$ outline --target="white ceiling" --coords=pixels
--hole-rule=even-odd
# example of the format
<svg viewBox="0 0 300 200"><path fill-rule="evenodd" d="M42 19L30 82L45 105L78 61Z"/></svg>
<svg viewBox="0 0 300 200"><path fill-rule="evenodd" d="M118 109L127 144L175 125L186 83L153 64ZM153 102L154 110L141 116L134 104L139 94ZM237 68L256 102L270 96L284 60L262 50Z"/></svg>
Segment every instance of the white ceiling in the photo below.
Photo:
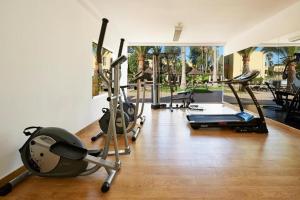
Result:
<svg viewBox="0 0 300 200"><path fill-rule="evenodd" d="M268 41L262 43L261 46L300 46L300 41L291 42L290 43L289 38L297 37L295 36L299 37L300 35L300 30L298 31L284 35L281 36L277 38L272 39Z"/></svg>
<svg viewBox="0 0 300 200"><path fill-rule="evenodd" d="M153 43L171 43L173 38L174 27L179 21L184 25L183 30L180 38L179 43L225 43L230 39L242 32L243 32L284 9L299 1L300 0L88 0L98 11L106 16L118 29L122 33L129 43L138 43L142 44Z"/></svg>

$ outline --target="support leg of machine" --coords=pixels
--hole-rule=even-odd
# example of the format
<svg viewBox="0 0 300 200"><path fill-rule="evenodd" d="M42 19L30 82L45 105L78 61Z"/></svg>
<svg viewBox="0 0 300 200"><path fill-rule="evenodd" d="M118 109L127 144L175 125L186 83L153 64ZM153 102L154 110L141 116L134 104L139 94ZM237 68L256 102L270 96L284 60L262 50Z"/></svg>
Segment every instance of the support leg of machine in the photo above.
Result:
<svg viewBox="0 0 300 200"><path fill-rule="evenodd" d="M129 146L128 146L123 149L118 151L119 153L119 155L126 155L130 154L131 150ZM109 151L108 154L110 156L115 155L115 152L113 151Z"/></svg>
<svg viewBox="0 0 300 200"><path fill-rule="evenodd" d="M5 184L5 185L0 188L0 196L4 196L11 192L14 187L19 183L26 179L27 177L31 175L32 174L28 171L26 171L24 172L9 182Z"/></svg>
<svg viewBox="0 0 300 200"><path fill-rule="evenodd" d="M111 184L115 177L116 176L117 170L112 170L106 169L107 173L108 171L108 176L104 182L101 188L101 191L104 193L109 191Z"/></svg>
<svg viewBox="0 0 300 200"><path fill-rule="evenodd" d="M138 128L137 126L137 128L133 133L132 137L132 141L135 142L140 133L141 129L140 125Z"/></svg>
<svg viewBox="0 0 300 200"><path fill-rule="evenodd" d="M141 116L140 119L140 125L143 125L146 119L146 117L145 116Z"/></svg>
<svg viewBox="0 0 300 200"><path fill-rule="evenodd" d="M105 133L101 132L96 135L92 136L91 141L94 142L99 139L99 138L103 136L103 134Z"/></svg>

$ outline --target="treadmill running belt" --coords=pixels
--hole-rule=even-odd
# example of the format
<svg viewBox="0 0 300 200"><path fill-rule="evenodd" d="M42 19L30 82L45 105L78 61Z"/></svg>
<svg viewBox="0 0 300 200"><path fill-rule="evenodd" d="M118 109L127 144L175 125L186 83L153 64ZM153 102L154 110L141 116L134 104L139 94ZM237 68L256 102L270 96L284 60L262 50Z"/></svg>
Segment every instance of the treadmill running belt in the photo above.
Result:
<svg viewBox="0 0 300 200"><path fill-rule="evenodd" d="M215 122L228 122L241 121L243 120L239 117L235 115L187 115L188 120L191 122L208 122L206 123Z"/></svg>

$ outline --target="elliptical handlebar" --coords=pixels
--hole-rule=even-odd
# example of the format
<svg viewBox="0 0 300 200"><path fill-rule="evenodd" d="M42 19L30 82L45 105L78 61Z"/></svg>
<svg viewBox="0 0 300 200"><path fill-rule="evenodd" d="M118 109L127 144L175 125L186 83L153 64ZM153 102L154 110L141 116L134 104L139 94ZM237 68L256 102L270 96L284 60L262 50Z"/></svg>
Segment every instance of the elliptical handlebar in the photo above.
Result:
<svg viewBox="0 0 300 200"><path fill-rule="evenodd" d="M108 87L110 84L109 77L106 76L108 75L105 75L102 65L102 51L103 43L107 26L108 22L109 22L108 19L104 18L103 17L98 41L97 48L96 56L98 68L98 73L99 75L107 85Z"/></svg>
<svg viewBox="0 0 300 200"><path fill-rule="evenodd" d="M102 24L99 37L97 47L97 53L96 51L97 58L97 62L102 64L102 51L103 43L104 39L107 26L107 25L109 21L108 19L104 18L102 20Z"/></svg>
<svg viewBox="0 0 300 200"><path fill-rule="evenodd" d="M108 76L104 71L102 64L102 51L103 43L108 22L109 22L108 19L104 18L102 20L102 25L100 31L97 47L96 57L98 66L98 71L99 75L104 81L107 84L108 88L111 84L110 78ZM120 65L126 61L127 60L126 56L122 55L124 56L121 55L123 50L124 40L125 42L124 38L121 38L119 47L118 58L112 63L111 64L111 68L113 68L116 66Z"/></svg>
<svg viewBox="0 0 300 200"><path fill-rule="evenodd" d="M119 57L111 64L112 69L113 68L117 66L120 65L126 61L127 60L126 56L123 55Z"/></svg>
<svg viewBox="0 0 300 200"><path fill-rule="evenodd" d="M125 39L123 38L121 38L120 43L118 54L118 58L119 57L122 55L123 47Z"/></svg>
<svg viewBox="0 0 300 200"><path fill-rule="evenodd" d="M120 65L126 61L127 60L126 56L122 55L123 47L125 39L123 38L121 38L120 41L119 49L118 53L118 57L111 65L112 68L116 66Z"/></svg>

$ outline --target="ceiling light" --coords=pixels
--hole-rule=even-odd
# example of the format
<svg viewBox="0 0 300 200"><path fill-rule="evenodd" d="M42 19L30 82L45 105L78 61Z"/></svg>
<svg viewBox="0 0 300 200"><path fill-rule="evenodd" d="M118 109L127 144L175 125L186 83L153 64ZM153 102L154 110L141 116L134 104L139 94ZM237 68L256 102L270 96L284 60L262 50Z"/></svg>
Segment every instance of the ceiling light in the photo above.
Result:
<svg viewBox="0 0 300 200"><path fill-rule="evenodd" d="M174 34L173 41L179 41L179 40L183 27L181 23L177 23L179 24L175 26L175 30Z"/></svg>

